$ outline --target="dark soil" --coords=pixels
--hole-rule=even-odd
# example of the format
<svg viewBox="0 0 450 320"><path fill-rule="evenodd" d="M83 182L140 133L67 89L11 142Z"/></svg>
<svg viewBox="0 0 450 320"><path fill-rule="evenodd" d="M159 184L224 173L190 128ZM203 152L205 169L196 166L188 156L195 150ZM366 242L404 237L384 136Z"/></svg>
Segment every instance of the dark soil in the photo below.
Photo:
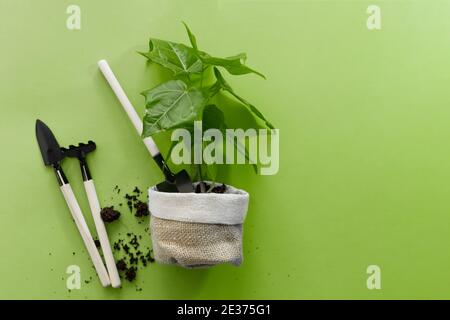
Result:
<svg viewBox="0 0 450 320"><path fill-rule="evenodd" d="M131 282L132 281L136 278L136 273L137 269L134 267L130 267L125 273L125 278L129 281Z"/></svg>
<svg viewBox="0 0 450 320"><path fill-rule="evenodd" d="M205 182L201 182L199 183L198 183L195 189L195 193L204 193L208 192L213 193L217 193L221 194L226 192L227 190L227 188L225 184L223 184L215 185L213 188L212 185L209 183Z"/></svg>
<svg viewBox="0 0 450 320"><path fill-rule="evenodd" d="M119 259L121 260L118 260L116 264L117 268L119 271L123 271L127 270L127 265L124 259Z"/></svg>
<svg viewBox="0 0 450 320"><path fill-rule="evenodd" d="M142 217L147 216L149 215L148 204L141 201L136 201L138 202L134 204L134 208L136 209L135 214L136 217Z"/></svg>
<svg viewBox="0 0 450 320"><path fill-rule="evenodd" d="M154 262L153 252L149 247L144 255L140 247L142 246L139 240L141 240L143 236L138 236L133 233L126 233L127 239L120 239L113 244L113 247L116 254L122 253L122 259L118 260L116 265L120 273L124 275L125 279L132 281L137 274L139 267L145 267ZM134 277L131 276L134 274Z"/></svg>
<svg viewBox="0 0 450 320"><path fill-rule="evenodd" d="M131 212L132 212L135 207L141 202L139 199L143 192L137 187L135 187L133 191L129 194L125 194L125 199L128 207Z"/></svg>
<svg viewBox="0 0 450 320"><path fill-rule="evenodd" d="M119 219L120 215L120 212L116 210L115 211L113 206L109 207L106 207L102 209L100 213L101 217L104 222L109 223Z"/></svg>
<svg viewBox="0 0 450 320"><path fill-rule="evenodd" d="M129 232L122 236L118 233L121 238L113 243L114 255L119 258L116 263L117 268L121 276L122 277L131 282L136 278L139 269L147 266L155 261L153 257L153 252L149 247L145 246L145 253L143 253L142 244L141 246L142 235L137 235L131 232ZM124 194L124 198L128 207L137 219L138 217L138 224L142 223L143 219L149 215L148 204L140 199L143 193L138 187L135 187L132 192ZM110 206L111 207L106 207L101 211L102 219L106 222L110 222L119 219L121 213ZM115 186L113 191L119 194L120 190L119 186ZM149 229L147 227L143 230L148 234ZM121 207L122 203L118 205Z"/></svg>

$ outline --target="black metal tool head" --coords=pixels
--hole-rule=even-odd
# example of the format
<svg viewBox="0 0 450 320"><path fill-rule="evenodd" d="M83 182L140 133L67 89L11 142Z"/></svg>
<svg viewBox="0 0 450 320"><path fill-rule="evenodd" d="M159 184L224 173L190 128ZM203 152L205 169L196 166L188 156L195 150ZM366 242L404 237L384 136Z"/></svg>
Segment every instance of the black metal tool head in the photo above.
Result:
<svg viewBox="0 0 450 320"><path fill-rule="evenodd" d="M189 175L186 170L182 170L175 174L175 183L179 192L183 193L187 193L194 192L194 189L193 184Z"/></svg>
<svg viewBox="0 0 450 320"><path fill-rule="evenodd" d="M65 156L73 158L84 159L88 153L93 152L96 148L96 143L90 140L88 143L79 143L76 147L75 145L71 145L67 148L61 148L62 151Z"/></svg>
<svg viewBox="0 0 450 320"><path fill-rule="evenodd" d="M64 155L60 148L60 147L55 137L49 128L45 123L38 119L36 122L35 128L36 132L36 136L38 143L42 156L45 166L57 165L64 157Z"/></svg>
<svg viewBox="0 0 450 320"><path fill-rule="evenodd" d="M157 191L162 192L175 193L179 192L179 191L177 187L174 183L168 181L164 181L156 185L156 187Z"/></svg>
<svg viewBox="0 0 450 320"><path fill-rule="evenodd" d="M92 141L88 141L88 143L80 143L76 146L71 144L68 148L61 148L63 154L67 157L76 158L79 160L83 181L87 181L92 179L91 175L86 159L87 154L95 150L97 145Z"/></svg>
<svg viewBox="0 0 450 320"><path fill-rule="evenodd" d="M181 170L181 171L173 175L173 180L167 180L160 183L156 186L158 191L163 192L170 192L177 193L175 192L186 193L190 193L194 192L194 187L189 175L186 170Z"/></svg>
<svg viewBox="0 0 450 320"><path fill-rule="evenodd" d="M160 153L157 154L152 157L162 171L165 177L165 181L158 184L156 189L161 192L176 192L187 193L194 192L194 188L191 180L189 175L186 170L182 170L174 175Z"/></svg>

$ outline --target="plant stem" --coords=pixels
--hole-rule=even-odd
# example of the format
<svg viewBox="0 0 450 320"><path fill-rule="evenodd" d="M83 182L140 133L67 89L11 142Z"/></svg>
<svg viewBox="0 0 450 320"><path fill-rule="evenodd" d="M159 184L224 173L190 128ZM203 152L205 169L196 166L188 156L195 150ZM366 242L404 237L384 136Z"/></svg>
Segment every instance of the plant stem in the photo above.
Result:
<svg viewBox="0 0 450 320"><path fill-rule="evenodd" d="M199 176L200 180L200 187L201 193L205 193L206 192L204 182L203 184L203 180L201 164L199 164L198 167Z"/></svg>
<svg viewBox="0 0 450 320"><path fill-rule="evenodd" d="M201 168L201 164L199 164L197 165L199 177L200 181L203 181L202 171Z"/></svg>
<svg viewBox="0 0 450 320"><path fill-rule="evenodd" d="M205 192L210 193L214 188L216 184L214 180L211 184L210 188Z"/></svg>

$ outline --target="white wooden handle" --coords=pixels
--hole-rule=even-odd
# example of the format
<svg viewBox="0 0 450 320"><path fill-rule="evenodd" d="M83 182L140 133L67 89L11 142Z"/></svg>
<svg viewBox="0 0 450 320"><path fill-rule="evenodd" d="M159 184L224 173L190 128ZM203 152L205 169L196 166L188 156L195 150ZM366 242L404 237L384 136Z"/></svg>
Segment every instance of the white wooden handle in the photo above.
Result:
<svg viewBox="0 0 450 320"><path fill-rule="evenodd" d="M106 60L101 60L97 63L100 69L121 104L134 126L139 135L142 135L143 129L143 124L140 118L135 109L128 98L125 93ZM160 153L154 141L151 137L146 137L143 141L153 158Z"/></svg>
<svg viewBox="0 0 450 320"><path fill-rule="evenodd" d="M87 195L91 211L94 221L104 257L106 262L106 266L108 271L112 287L116 288L120 287L121 283L118 272L112 252L106 229L103 221L100 214L101 209L100 205L93 180L84 181L84 185Z"/></svg>
<svg viewBox="0 0 450 320"><path fill-rule="evenodd" d="M65 184L60 187L63 194L80 234L81 235L87 250L90 256L103 287L107 287L110 283L107 271L104 265L100 255L96 247L87 225L81 210L70 185L71 184Z"/></svg>

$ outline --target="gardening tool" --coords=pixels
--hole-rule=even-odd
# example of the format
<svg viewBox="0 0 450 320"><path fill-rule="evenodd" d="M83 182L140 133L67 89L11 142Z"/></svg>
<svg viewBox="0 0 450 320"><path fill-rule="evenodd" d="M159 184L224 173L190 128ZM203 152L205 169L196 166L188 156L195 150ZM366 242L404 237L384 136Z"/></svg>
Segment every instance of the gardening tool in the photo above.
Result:
<svg viewBox="0 0 450 320"><path fill-rule="evenodd" d="M75 196L67 178L64 173L61 167L61 162L64 158L64 154L50 129L41 121L37 119L36 124L36 135L44 163L47 166L51 166L55 173L62 193L78 229L84 243L93 263L101 283L105 287L111 284L108 274L101 257L98 251Z"/></svg>
<svg viewBox="0 0 450 320"><path fill-rule="evenodd" d="M95 225L102 250L104 256L112 287L116 288L120 287L121 283L116 265L104 223L100 214L101 209L94 183L86 159L87 154L95 150L97 145L93 141L89 141L87 144L81 143L77 146L71 145L67 148L61 148L64 155L68 157L76 158L79 160L84 186Z"/></svg>
<svg viewBox="0 0 450 320"><path fill-rule="evenodd" d="M172 173L161 154L154 141L151 137L145 137L143 141L154 160L162 171L165 177L165 181L157 185L158 191L165 192L178 192L185 193L194 192L194 188L191 180L185 169L175 174ZM142 122L111 69L106 60L99 60L98 66L114 92L130 119L139 135L142 135L143 130L143 126Z"/></svg>

